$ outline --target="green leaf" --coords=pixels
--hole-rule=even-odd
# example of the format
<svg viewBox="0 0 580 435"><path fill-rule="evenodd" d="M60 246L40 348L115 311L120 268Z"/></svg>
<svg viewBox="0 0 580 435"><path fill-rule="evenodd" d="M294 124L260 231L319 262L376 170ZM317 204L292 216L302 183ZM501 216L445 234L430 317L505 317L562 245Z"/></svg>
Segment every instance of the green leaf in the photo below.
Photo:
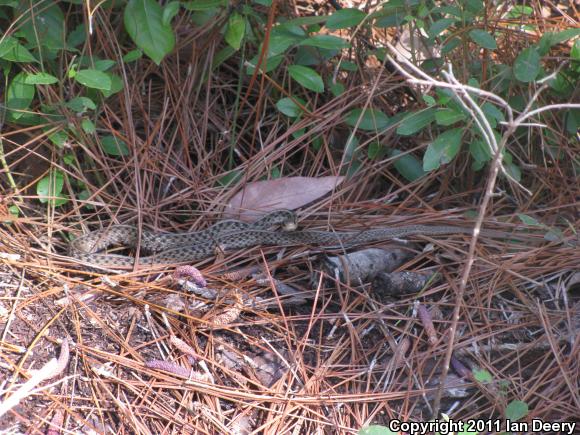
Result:
<svg viewBox="0 0 580 435"><path fill-rule="evenodd" d="M477 44L483 48L490 50L494 50L498 47L496 41L492 35L485 31L481 29L474 29L469 32L470 38Z"/></svg>
<svg viewBox="0 0 580 435"><path fill-rule="evenodd" d="M304 128L300 129L297 130L293 129L292 130L292 136L294 139L298 139L303 137L304 135L305 137L306 129ZM295 125L291 126L294 127L294 126Z"/></svg>
<svg viewBox="0 0 580 435"><path fill-rule="evenodd" d="M284 22L277 27L289 27L308 26L322 23L328 20L329 16L323 15L317 16L308 16L295 18L291 20Z"/></svg>
<svg viewBox="0 0 580 435"><path fill-rule="evenodd" d="M66 25L63 12L57 2L45 2L39 1L33 2L21 1L18 8L16 16L18 17L19 31L33 47L43 46L51 50L61 50L65 48L66 36Z"/></svg>
<svg viewBox="0 0 580 435"><path fill-rule="evenodd" d="M362 163L359 159L354 159L349 165L348 167L344 167L340 174L344 174L347 179L350 179L358 173L362 167ZM344 168L346 168L346 172L345 173Z"/></svg>
<svg viewBox="0 0 580 435"><path fill-rule="evenodd" d="M344 149L343 156L343 161L346 165L350 164L358 153L358 149L360 142L358 138L354 135L350 135Z"/></svg>
<svg viewBox="0 0 580 435"><path fill-rule="evenodd" d="M513 179L517 181L521 181L521 170L518 165L514 164L513 161L513 156L507 152L506 152L503 157L503 165L506 171Z"/></svg>
<svg viewBox="0 0 580 435"><path fill-rule="evenodd" d="M7 6L12 8L16 8L18 6L19 2L19 0L0 0L0 6Z"/></svg>
<svg viewBox="0 0 580 435"><path fill-rule="evenodd" d="M172 20L178 12L180 7L180 5L179 1L174 1L167 3L163 9L162 16L162 25L166 26L170 26Z"/></svg>
<svg viewBox="0 0 580 435"><path fill-rule="evenodd" d="M331 15L328 19L326 23L326 27L331 30L337 30L357 26L365 19L366 15L363 11L353 8L346 8L337 11Z"/></svg>
<svg viewBox="0 0 580 435"><path fill-rule="evenodd" d="M102 94L106 97L108 97L122 90L124 86L124 82L122 81L121 77L116 74L111 73L107 73L111 81L111 88L108 90L101 90Z"/></svg>
<svg viewBox="0 0 580 435"><path fill-rule="evenodd" d="M358 67L356 63L348 61L342 61L340 64L340 69L342 70L354 72L358 71Z"/></svg>
<svg viewBox="0 0 580 435"><path fill-rule="evenodd" d="M88 201L91 196L91 193L86 189L84 189L77 194L78 202L83 203L83 207L89 210L95 210L96 208L92 203Z"/></svg>
<svg viewBox="0 0 580 435"><path fill-rule="evenodd" d="M565 111L563 115L565 118L566 131L571 135L577 134L580 129L580 109L571 109L566 111Z"/></svg>
<svg viewBox="0 0 580 435"><path fill-rule="evenodd" d="M138 49L134 49L125 54L122 59L124 63L129 63L137 60L141 58L143 54L142 50Z"/></svg>
<svg viewBox="0 0 580 435"><path fill-rule="evenodd" d="M424 102L430 107L435 105L436 104L436 100L430 95L426 94L424 94L421 96Z"/></svg>
<svg viewBox="0 0 580 435"><path fill-rule="evenodd" d="M387 427L376 425L372 425L370 426L364 427L359 430L358 435L397 435L400 433L398 432L394 432L387 428Z"/></svg>
<svg viewBox="0 0 580 435"><path fill-rule="evenodd" d="M84 23L76 25L75 29L70 32L67 37L66 43L67 49L72 51L74 48L79 46L86 41L86 31Z"/></svg>
<svg viewBox="0 0 580 435"><path fill-rule="evenodd" d="M12 119L16 120L22 117L24 113L19 111L28 109L35 95L35 86L33 85L26 84L26 79L28 74L24 72L21 72L15 75L8 86L6 94L6 101L5 105L9 112Z"/></svg>
<svg viewBox="0 0 580 435"><path fill-rule="evenodd" d="M87 87L102 90L110 90L112 84L109 75L101 71L94 69L85 69L77 72L75 76L75 80L81 84Z"/></svg>
<svg viewBox="0 0 580 435"><path fill-rule="evenodd" d="M239 50L245 33L246 21L244 17L237 12L233 12L229 18L227 27L226 32L224 38L229 45L236 50Z"/></svg>
<svg viewBox="0 0 580 435"><path fill-rule="evenodd" d="M183 5L185 9L192 11L205 11L218 8L228 6L228 0L194 0L192 1L184 2Z"/></svg>
<svg viewBox="0 0 580 435"><path fill-rule="evenodd" d="M33 85L47 85L57 83L58 79L52 75L44 72L41 72L33 74L28 74L24 81L26 84Z"/></svg>
<svg viewBox="0 0 580 435"><path fill-rule="evenodd" d="M20 209L16 205L12 205L8 207L8 209L9 213L14 217L19 217L20 213Z"/></svg>
<svg viewBox="0 0 580 435"><path fill-rule="evenodd" d="M425 171L423 169L420 161L414 156L410 154L401 155L401 151L396 149L391 151L390 156L394 157L402 155L394 160L394 166L401 175L406 179L411 182L413 182L419 179L425 175Z"/></svg>
<svg viewBox="0 0 580 435"><path fill-rule="evenodd" d="M577 40L576 40L570 52L570 58L575 61L580 61L580 39L579 39Z"/></svg>
<svg viewBox="0 0 580 435"><path fill-rule="evenodd" d="M563 96L571 94L575 89L571 81L569 76L560 71L552 80L549 80L549 86L554 92L559 94Z"/></svg>
<svg viewBox="0 0 580 435"><path fill-rule="evenodd" d="M406 136L414 134L421 130L431 123L435 118L435 108L429 108L421 111L408 114L401 122L396 131L397 134Z"/></svg>
<svg viewBox="0 0 580 435"><path fill-rule="evenodd" d="M305 88L315 92L319 93L324 91L324 84L322 79L320 75L315 71L311 68L299 65L290 65L288 69L290 76Z"/></svg>
<svg viewBox="0 0 580 435"><path fill-rule="evenodd" d="M498 122L505 122L505 117L504 113L491 103L485 102L481 108L492 128L495 128Z"/></svg>
<svg viewBox="0 0 580 435"><path fill-rule="evenodd" d="M358 129L369 131L380 131L386 129L392 124L392 120L385 114L382 111L374 109L366 109L361 117L364 109L352 109L346 116L345 121L349 126L354 127L358 125Z"/></svg>
<svg viewBox="0 0 580 435"><path fill-rule="evenodd" d="M488 146L484 140L480 139L477 139L472 141L469 145L469 152L471 156L475 161L474 170L478 170L482 168L486 163L490 161L492 157Z"/></svg>
<svg viewBox="0 0 580 435"><path fill-rule="evenodd" d="M529 409L527 403L522 401L517 400L510 402L507 406L505 411L506 417L512 421L517 421L524 417L528 415L528 411Z"/></svg>
<svg viewBox="0 0 580 435"><path fill-rule="evenodd" d="M478 382L486 384L493 382L493 378L489 371L482 369L481 370L473 369L473 373L474 377Z"/></svg>
<svg viewBox="0 0 580 435"><path fill-rule="evenodd" d="M521 82L528 83L534 80L537 76L540 70L540 56L537 50L532 46L521 51L514 62L513 69L515 77Z"/></svg>
<svg viewBox="0 0 580 435"><path fill-rule="evenodd" d="M66 132L62 130L58 130L48 135L49 140L59 148L64 148L68 140L68 136Z"/></svg>
<svg viewBox="0 0 580 435"><path fill-rule="evenodd" d="M426 171L430 171L438 169L440 165L449 163L459 151L461 144L462 135L464 130L460 128L457 128L448 130L438 136L428 147L423 160L423 169Z"/></svg>
<svg viewBox="0 0 580 435"><path fill-rule="evenodd" d="M466 0L465 2L466 10L476 15L480 13L484 8L484 5L482 0Z"/></svg>
<svg viewBox="0 0 580 435"><path fill-rule="evenodd" d="M548 32L544 33L540 40L538 44L538 50L539 54L543 56L547 54L550 48L555 45L580 35L580 29L576 28L572 28L557 32Z"/></svg>
<svg viewBox="0 0 580 435"><path fill-rule="evenodd" d="M480 85L478 81L475 77L470 77L467 82L467 85L475 88L480 89Z"/></svg>
<svg viewBox="0 0 580 435"><path fill-rule="evenodd" d="M267 60L263 59L260 65L260 69L263 73L267 73L277 68L285 57L284 55L279 55L277 56L269 57ZM246 74L253 74L255 70L256 65L259 59L259 55L254 57L254 58L247 62L246 69ZM228 46L228 48L233 49Z"/></svg>
<svg viewBox="0 0 580 435"><path fill-rule="evenodd" d="M96 104L90 99L86 97L76 97L65 103L65 106L72 110L74 112L80 114L84 113L87 110L96 110Z"/></svg>
<svg viewBox="0 0 580 435"><path fill-rule="evenodd" d="M298 104L293 99L289 98L281 98L276 104L277 109L282 113L287 116L291 118L295 118L299 116L302 112L302 110ZM300 103L304 105L304 102L300 101Z"/></svg>
<svg viewBox="0 0 580 435"><path fill-rule="evenodd" d="M442 19L435 21L432 25L428 31L429 36L431 37L435 37L439 35L445 30L453 24L455 23L455 19L451 18L442 18Z"/></svg>
<svg viewBox="0 0 580 435"><path fill-rule="evenodd" d="M507 99L508 103L514 110L519 111L523 111L525 108L528 101L527 100L522 94L523 93L518 93Z"/></svg>
<svg viewBox="0 0 580 435"><path fill-rule="evenodd" d="M393 14L378 17L374 22L374 26L380 28L398 27L402 25L405 21L406 16L405 12L402 8L401 10L391 13Z"/></svg>
<svg viewBox="0 0 580 435"><path fill-rule="evenodd" d="M322 139L322 137L318 136L314 138L313 138L311 142L311 145L314 151L319 151L322 147L324 143Z"/></svg>
<svg viewBox="0 0 580 435"><path fill-rule="evenodd" d="M461 39L454 37L453 37L445 44L441 50L442 55L448 54L456 48L461 44Z"/></svg>
<svg viewBox="0 0 580 435"><path fill-rule="evenodd" d="M326 49L333 49L337 50L350 47L349 46L348 42L341 38L331 35L318 34L308 38L302 41L299 45L316 47Z"/></svg>
<svg viewBox="0 0 580 435"><path fill-rule="evenodd" d="M532 217L521 213L516 214L518 217L525 225L539 227L544 227L544 225Z"/></svg>
<svg viewBox="0 0 580 435"><path fill-rule="evenodd" d="M276 56L285 52L289 48L297 44L307 37L306 33L301 27L284 26L280 25L273 28L270 37L268 45L268 57ZM260 47L257 53L261 53L262 49L262 43Z"/></svg>
<svg viewBox="0 0 580 435"><path fill-rule="evenodd" d="M81 55L76 58L76 62L70 65L69 68L72 68L78 70L78 69L93 68L94 64L102 60L102 59L98 57L95 55ZM99 69L97 68L95 67L95 69Z"/></svg>
<svg viewBox="0 0 580 435"><path fill-rule="evenodd" d="M104 72L116 65L116 62L110 59L100 59L95 61L94 62L94 69Z"/></svg>
<svg viewBox="0 0 580 435"><path fill-rule="evenodd" d="M213 71L217 68L224 62L236 53L235 49L228 45L226 45L216 53L213 57L211 67L211 71ZM204 77L204 82L206 79Z"/></svg>
<svg viewBox="0 0 580 435"><path fill-rule="evenodd" d="M391 1L381 3L382 8L372 14L372 18L374 18L391 15L392 13L407 9L411 12L414 12L415 8L423 2L420 0L389 0Z"/></svg>
<svg viewBox="0 0 580 435"><path fill-rule="evenodd" d="M218 184L225 187L237 184L242 178L243 173L241 171L237 170L233 170L220 178L218 181Z"/></svg>
<svg viewBox="0 0 580 435"><path fill-rule="evenodd" d="M211 8L203 10L196 11L190 15L191 23L196 26L201 27L212 25L219 19L220 20L223 18L222 13L225 11L221 8ZM182 6L188 10L187 3L182 3Z"/></svg>
<svg viewBox="0 0 580 435"><path fill-rule="evenodd" d="M165 56L173 50L175 43L175 37L171 27L163 23L161 5L155 0L129 0L125 8L124 15L124 21L125 27L129 35L139 48L158 65L159 65Z"/></svg>
<svg viewBox="0 0 580 435"><path fill-rule="evenodd" d="M387 154L388 150L388 148L379 142L378 141L374 141L369 144L367 151L367 155L369 159L373 160L377 160L381 159Z"/></svg>
<svg viewBox="0 0 580 435"><path fill-rule="evenodd" d="M129 149L126 143L122 140L115 137L116 136L108 135L101 138L101 146L104 151L108 154L114 156L125 156L129 154Z"/></svg>
<svg viewBox="0 0 580 435"><path fill-rule="evenodd" d="M467 119L464 113L455 110L450 108L442 108L436 110L435 115L435 120L438 125L445 126L449 126L458 122Z"/></svg>
<svg viewBox="0 0 580 435"><path fill-rule="evenodd" d="M2 58L8 53L12 51L19 43L17 39L11 36L4 36L0 42L0 58Z"/></svg>
<svg viewBox="0 0 580 435"><path fill-rule="evenodd" d="M529 6L525 5L514 5L509 12L508 11L507 17L512 18L516 18L525 17L530 15L533 13L533 9Z"/></svg>
<svg viewBox="0 0 580 435"><path fill-rule="evenodd" d="M308 66L314 65L315 66L325 63L325 57L329 59L328 54L333 53L329 56L332 57L338 53L337 50L327 50L314 47L310 46L298 46L294 56L294 64Z"/></svg>
<svg viewBox="0 0 580 435"><path fill-rule="evenodd" d="M61 205L69 201L61 195L64 184L64 174L58 170L51 170L47 176L38 181L36 188L36 192L39 198L38 198L41 203L49 203L55 206Z"/></svg>
<svg viewBox="0 0 580 435"><path fill-rule="evenodd" d="M28 49L19 43L17 39L11 36L7 36L1 39L0 46L0 58L13 62L37 62L36 58L32 55Z"/></svg>
<svg viewBox="0 0 580 435"><path fill-rule="evenodd" d="M83 119L81 122L81 126L84 132L88 134L94 134L96 131L96 127L92 121L88 119Z"/></svg>
<svg viewBox="0 0 580 435"><path fill-rule="evenodd" d="M334 82L336 83L332 83L328 86L332 94L336 97L337 97L343 94L345 90L345 87L343 83L339 82Z"/></svg>
<svg viewBox="0 0 580 435"><path fill-rule="evenodd" d="M447 5L449 6L441 6L436 8L432 10L432 13L436 11L444 15L450 15L455 17L456 18L460 19L463 17L463 13L461 9L457 6L453 6Z"/></svg>

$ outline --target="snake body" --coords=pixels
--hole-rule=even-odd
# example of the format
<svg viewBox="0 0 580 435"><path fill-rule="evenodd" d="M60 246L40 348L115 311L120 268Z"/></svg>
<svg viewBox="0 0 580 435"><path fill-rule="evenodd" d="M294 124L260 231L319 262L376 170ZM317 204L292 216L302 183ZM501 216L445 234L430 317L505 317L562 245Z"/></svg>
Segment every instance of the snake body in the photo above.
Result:
<svg viewBox="0 0 580 435"><path fill-rule="evenodd" d="M165 233L146 231L141 231L140 236L137 227L126 225L114 225L102 230L91 232L72 241L68 249L71 256L90 265L112 268L129 268L135 264L135 258L130 256L104 253L100 252L113 245L122 245L128 247L139 247L152 254L139 258L139 264L146 265L179 263L197 261L213 256L220 250L224 251L259 246L319 245L329 247L348 247L376 241L416 235L472 234L473 229L450 226L437 226L411 225L399 227L373 229L355 232L295 231L297 219L294 213L287 210L280 210L269 214L254 223L247 223L235 220L222 221L203 231L182 233ZM271 228L281 226L283 230L271 230Z"/></svg>

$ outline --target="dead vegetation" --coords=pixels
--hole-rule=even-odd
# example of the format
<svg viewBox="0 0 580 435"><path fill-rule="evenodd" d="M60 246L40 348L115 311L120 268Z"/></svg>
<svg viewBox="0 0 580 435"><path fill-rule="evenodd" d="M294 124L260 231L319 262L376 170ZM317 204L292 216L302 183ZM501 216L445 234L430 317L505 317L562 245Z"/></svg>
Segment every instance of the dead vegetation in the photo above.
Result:
<svg viewBox="0 0 580 435"><path fill-rule="evenodd" d="M2 183L0 241L1 328L0 402L5 401L44 364L59 354L62 341L68 340L70 354L65 371L42 384L2 418L0 430L35 433L351 433L368 424L384 424L391 419L425 421L442 411L463 420L503 418L507 404L516 399L529 404L528 418L567 422L580 416L579 373L580 283L578 145L562 136L562 120L547 111L541 121L561 140L558 158L520 134L508 146L523 169L521 184L533 194L529 195L500 175L483 217L483 227L509 233L522 229L533 236L529 242L481 236L470 256L468 236L432 237L403 248L411 254L398 270L425 273L431 278L420 292L402 296L385 295L377 285L342 284L332 273L318 273L324 252L304 248L257 248L223 255L196 264L211 293L184 291L171 276L172 268L133 271L112 275L80 269L66 255L69 238L116 223L140 225L144 228L178 232L202 229L221 219L232 197L246 184L276 177L347 177L332 192L309 203L299 211L301 228L348 230L415 223L473 226L489 175L487 169L473 172L468 154L462 151L450 164L411 183L394 171L394 158L362 159L362 167L351 174L343 152L350 133L344 123L345 113L369 103L392 116L401 108L416 105L403 91L403 78L375 64L342 75L347 92L333 99L299 90L285 75L241 76L237 57L210 71L220 38L211 28L194 28L184 18L177 26L178 48L157 67L146 59L122 66L125 91L106 101L98 115L97 126L130 144L130 155L117 157L106 154L95 136L88 135L58 150L42 128L5 124L1 133L7 165L18 189L12 189L5 171L0 177ZM54 208L38 202L33 186L53 167L66 173L65 191L71 202ZM105 58L119 59L116 31L103 19L91 39L91 51ZM429 135L402 139L392 131L362 137L360 150L375 140L421 155ZM308 102L309 111L293 125L275 109L276 100L288 92ZM525 214L562 233L557 241L544 240L545 228L523 225L517 214ZM562 16L545 20L546 29L569 25ZM17 201L22 216L11 218L6 207ZM46 88L42 100L54 103L62 97ZM470 257L475 260L461 292L461 279ZM488 382L474 375L473 369L490 373ZM68 153L75 159L72 165L62 163ZM300 303L285 303L299 295ZM285 285L297 294L285 294ZM530 36L522 32L514 41Z"/></svg>

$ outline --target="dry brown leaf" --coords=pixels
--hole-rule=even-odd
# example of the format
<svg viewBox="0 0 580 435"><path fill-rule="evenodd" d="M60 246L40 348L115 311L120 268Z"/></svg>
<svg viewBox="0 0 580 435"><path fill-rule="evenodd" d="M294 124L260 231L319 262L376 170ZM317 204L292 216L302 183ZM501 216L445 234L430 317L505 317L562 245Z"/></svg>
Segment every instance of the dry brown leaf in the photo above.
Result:
<svg viewBox="0 0 580 435"><path fill-rule="evenodd" d="M226 207L224 218L233 218L247 221L251 221L268 212L281 209L296 209L324 196L330 192L345 179L341 176L329 176L325 177L289 177L249 183L239 192L235 194Z"/></svg>

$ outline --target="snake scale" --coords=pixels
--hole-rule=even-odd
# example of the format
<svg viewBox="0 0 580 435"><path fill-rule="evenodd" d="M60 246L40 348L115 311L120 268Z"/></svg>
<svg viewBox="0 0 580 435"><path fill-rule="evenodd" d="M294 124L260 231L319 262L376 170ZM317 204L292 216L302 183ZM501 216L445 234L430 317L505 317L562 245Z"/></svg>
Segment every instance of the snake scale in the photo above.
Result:
<svg viewBox="0 0 580 435"><path fill-rule="evenodd" d="M296 231L297 221L295 214L288 210L279 210L266 215L254 223L247 223L235 220L223 220L203 231L182 233L169 233L142 231L140 241L137 227L126 225L114 225L102 230L91 232L72 241L69 246L70 256L90 265L112 268L126 268L134 266L135 258L130 256L104 253L100 252L113 245L120 245L128 247L139 247L152 254L139 258L139 264L144 265L179 263L201 260L213 256L219 251L223 251L261 246L317 245L329 247L349 247L366 243L416 235L472 234L473 229L464 227L415 225L387 228L381 228L352 232ZM273 227L282 227L283 230L272 230Z"/></svg>

